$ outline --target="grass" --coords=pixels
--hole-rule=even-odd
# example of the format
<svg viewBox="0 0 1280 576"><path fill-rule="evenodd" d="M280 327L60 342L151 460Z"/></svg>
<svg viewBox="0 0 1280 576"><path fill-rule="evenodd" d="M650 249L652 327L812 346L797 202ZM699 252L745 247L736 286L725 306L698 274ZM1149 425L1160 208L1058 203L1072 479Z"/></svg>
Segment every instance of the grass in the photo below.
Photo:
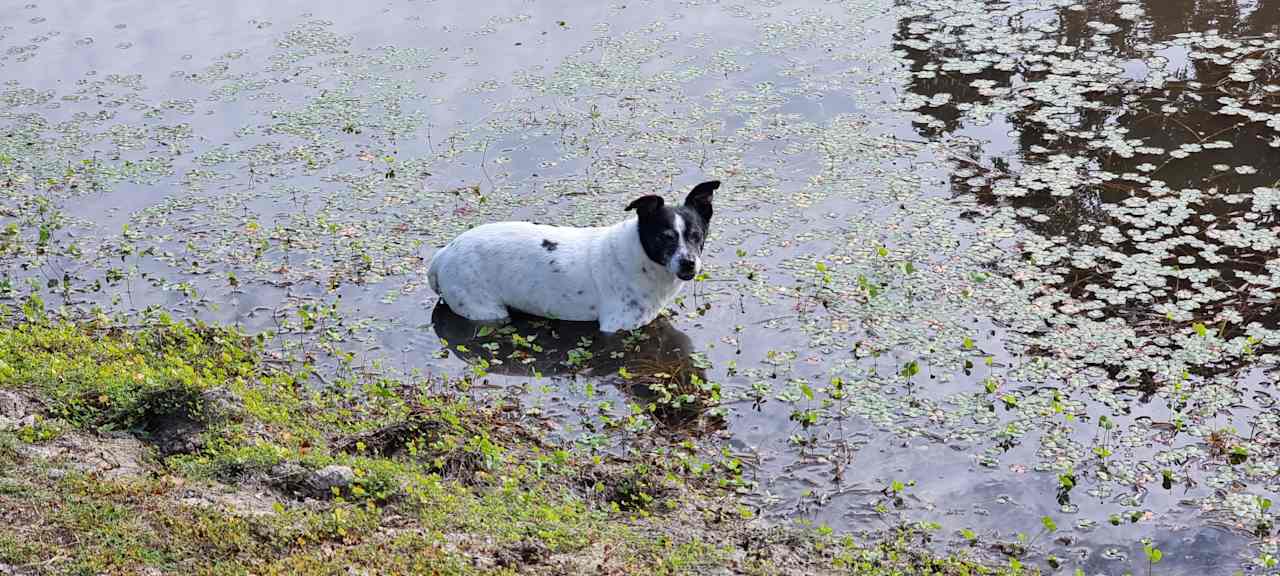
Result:
<svg viewBox="0 0 1280 576"><path fill-rule="evenodd" d="M25 323L0 332L0 387L36 393L51 405L49 413L80 427L127 428L141 425L145 416L189 408L201 391L228 382L244 383L256 374L250 339L228 330L180 324L164 319L149 330L133 333L101 326L80 326L68 323Z"/></svg>
<svg viewBox="0 0 1280 576"><path fill-rule="evenodd" d="M736 573L972 574L990 571L968 560L930 556L905 532L870 546L817 531L793 530L781 541L751 537L762 530L728 489L743 483L729 467L708 465L689 444L619 457L545 440L546 431L509 402L459 395L448 384L350 377L322 385L267 361L260 341L231 329L157 318L128 330L105 321L55 322L30 314L0 329L0 389L16 392L41 407L38 425L0 432L0 564L20 574L347 574L349 569L382 574L634 574L702 574L721 567ZM77 449L52 457L33 448L60 443L92 448L104 434L128 434L153 441L175 425L191 437L184 449L167 455L144 449L145 473L113 478L76 463ZM350 467L354 481L305 499L287 478L332 465Z"/></svg>

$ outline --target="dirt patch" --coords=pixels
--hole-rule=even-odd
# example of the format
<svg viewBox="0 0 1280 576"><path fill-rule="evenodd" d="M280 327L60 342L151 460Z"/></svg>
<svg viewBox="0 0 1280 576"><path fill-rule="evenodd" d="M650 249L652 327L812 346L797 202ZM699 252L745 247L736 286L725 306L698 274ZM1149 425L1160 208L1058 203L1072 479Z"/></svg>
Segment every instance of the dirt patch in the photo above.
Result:
<svg viewBox="0 0 1280 576"><path fill-rule="evenodd" d="M68 432L51 441L44 443L22 445L18 452L24 456L39 458L54 466L53 470L68 469L93 474L109 479L141 478L149 473L145 456L147 450L144 444L131 436L107 437L95 437L72 432Z"/></svg>
<svg viewBox="0 0 1280 576"><path fill-rule="evenodd" d="M246 486L237 487L215 482L190 482L180 477L170 477L169 479L179 490L177 500L180 504L189 506L206 507L221 511L228 511L239 515L260 516L274 514L278 501L274 494L265 490L254 490Z"/></svg>
<svg viewBox="0 0 1280 576"><path fill-rule="evenodd" d="M414 412L403 421L339 439L332 444L336 451L351 453L362 450L373 455L384 456L394 456L402 453L411 441L422 439L428 442L433 442L446 432L447 426L430 414L422 412Z"/></svg>
<svg viewBox="0 0 1280 576"><path fill-rule="evenodd" d="M676 493L675 489L664 482L661 472L655 468L640 466L636 467L621 465L603 465L586 468L575 479L587 499L600 499L625 511L646 510L666 501Z"/></svg>
<svg viewBox="0 0 1280 576"><path fill-rule="evenodd" d="M203 447L203 433L209 426L243 418L244 410L242 400L224 386L205 390L197 394L185 389L166 390L153 394L146 405L153 408L144 418L144 438L155 446L161 456L194 453Z"/></svg>
<svg viewBox="0 0 1280 576"><path fill-rule="evenodd" d="M300 498L327 499L348 493L355 480L354 470L347 466L332 465L313 470L294 462L283 462L273 467L270 472L268 483L288 494Z"/></svg>
<svg viewBox="0 0 1280 576"><path fill-rule="evenodd" d="M550 558L551 552L547 545L537 540L523 540L517 543L503 547L495 555L495 562L497 566L508 568L517 568L542 564Z"/></svg>
<svg viewBox="0 0 1280 576"><path fill-rule="evenodd" d="M10 391L0 390L0 429L10 426L16 425L16 422L26 416L28 412L27 408L29 403L25 398L18 394Z"/></svg>
<svg viewBox="0 0 1280 576"><path fill-rule="evenodd" d="M0 431L16 432L34 437L40 434L56 435L50 439L38 442L18 442L12 446L18 457L28 459L37 458L51 465L50 474L55 477L64 475L68 469L112 479L141 477L147 473L145 446L135 438L126 434L107 436L95 436L75 431L54 430L37 410L38 403L17 392L0 390Z"/></svg>

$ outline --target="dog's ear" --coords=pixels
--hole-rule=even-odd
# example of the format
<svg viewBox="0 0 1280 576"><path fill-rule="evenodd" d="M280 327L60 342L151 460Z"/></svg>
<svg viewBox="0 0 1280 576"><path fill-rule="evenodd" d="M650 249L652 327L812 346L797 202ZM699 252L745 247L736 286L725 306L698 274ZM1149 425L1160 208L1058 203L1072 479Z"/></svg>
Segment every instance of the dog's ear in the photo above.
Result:
<svg viewBox="0 0 1280 576"><path fill-rule="evenodd" d="M663 207L665 203L661 196L653 195L645 195L631 202L625 209L629 211L634 209L640 217L644 218L655 213Z"/></svg>
<svg viewBox="0 0 1280 576"><path fill-rule="evenodd" d="M703 218L704 222L710 222L713 211L712 205L713 193L720 185L719 180L705 182L699 184L692 189L686 198L684 204L688 207L694 210Z"/></svg>

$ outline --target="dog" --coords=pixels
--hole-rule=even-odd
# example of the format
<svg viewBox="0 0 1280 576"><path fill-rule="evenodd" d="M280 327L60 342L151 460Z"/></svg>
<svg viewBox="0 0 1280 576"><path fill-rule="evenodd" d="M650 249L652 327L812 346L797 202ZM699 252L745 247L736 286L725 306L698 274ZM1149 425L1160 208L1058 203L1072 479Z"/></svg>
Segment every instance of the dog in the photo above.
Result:
<svg viewBox="0 0 1280 576"><path fill-rule="evenodd" d="M484 324L504 324L510 321L510 309L555 320L598 321L600 332L610 333L639 328L654 320L687 281L694 279L702 269L701 253L713 212L713 194L721 182L709 181L694 186L680 206L668 206L660 195L646 195L632 201L625 209L637 215L611 226L583 228L550 226L523 222L500 222L481 225L458 236L433 256L427 270L430 287L451 309L464 318Z"/></svg>

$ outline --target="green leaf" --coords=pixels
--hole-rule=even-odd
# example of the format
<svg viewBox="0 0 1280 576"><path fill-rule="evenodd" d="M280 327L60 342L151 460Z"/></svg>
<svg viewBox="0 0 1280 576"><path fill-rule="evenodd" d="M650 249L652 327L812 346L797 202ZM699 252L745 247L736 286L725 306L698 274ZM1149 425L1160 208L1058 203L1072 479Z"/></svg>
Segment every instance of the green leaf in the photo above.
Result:
<svg viewBox="0 0 1280 576"><path fill-rule="evenodd" d="M1193 328L1197 335L1204 337L1207 335L1207 327L1202 323L1194 323Z"/></svg>
<svg viewBox="0 0 1280 576"><path fill-rule="evenodd" d="M1043 525L1047 532L1052 533L1057 532L1057 526L1055 521L1049 516L1044 516L1041 520Z"/></svg>
<svg viewBox="0 0 1280 576"><path fill-rule="evenodd" d="M493 333L495 329L491 326L486 325L479 328L477 332L477 337L483 338L488 336Z"/></svg>
<svg viewBox="0 0 1280 576"><path fill-rule="evenodd" d="M814 400L814 394L812 388L806 383L802 382L799 385L801 391L805 397L809 400Z"/></svg>

